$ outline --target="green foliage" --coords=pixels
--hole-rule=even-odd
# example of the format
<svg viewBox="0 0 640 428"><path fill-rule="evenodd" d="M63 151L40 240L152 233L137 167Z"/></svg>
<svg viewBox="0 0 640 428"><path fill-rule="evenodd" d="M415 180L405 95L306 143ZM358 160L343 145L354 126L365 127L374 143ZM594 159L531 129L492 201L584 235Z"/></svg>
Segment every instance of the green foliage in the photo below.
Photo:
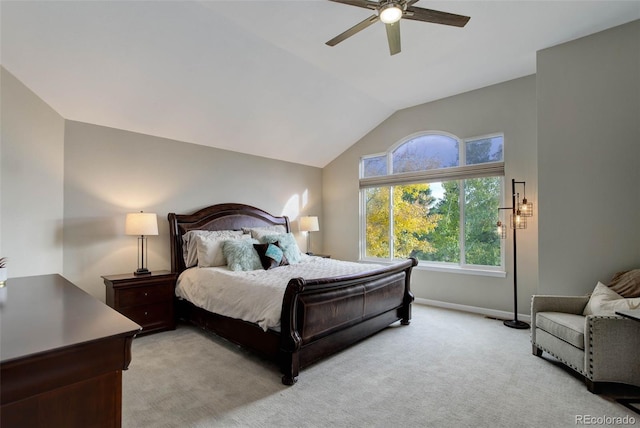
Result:
<svg viewBox="0 0 640 428"><path fill-rule="evenodd" d="M366 257L372 257L389 258L389 224L390 216L389 207L390 187L382 187L380 188L371 188L365 190L366 222Z"/></svg>
<svg viewBox="0 0 640 428"><path fill-rule="evenodd" d="M500 239L495 230L495 225L497 221L501 180L497 177L465 179L465 241L466 245L465 252L466 264L493 266L499 266L501 262L500 253Z"/></svg>
<svg viewBox="0 0 640 428"><path fill-rule="evenodd" d="M428 184L412 184L394 187L394 258L405 258L420 253L430 253L436 250L423 236L434 230L440 218L437 214L430 214L429 207L433 200L430 189Z"/></svg>
<svg viewBox="0 0 640 428"><path fill-rule="evenodd" d="M435 251L430 254L422 254L418 255L419 259L429 261L447 262L456 263L460 263L460 247L459 243L460 229L460 207L459 200L460 188L458 180L441 183L445 191L443 198L439 200L434 208L434 212L440 216L440 220L434 230L424 238L431 243Z"/></svg>
<svg viewBox="0 0 640 428"><path fill-rule="evenodd" d="M390 220L389 199L393 193L393 218L394 258L402 258L413 256L421 260L442 262L461 263L460 236L460 185L464 184L465 223L464 228L465 247L464 252L466 264L471 264L491 266L499 266L501 261L499 237L495 233L501 182L500 177L491 177L441 183L445 193L439 200L433 197L429 184L415 184L390 187L367 189L365 193L366 201L366 256L373 257L389 258L389 234ZM487 153L479 153L480 158Z"/></svg>
<svg viewBox="0 0 640 428"><path fill-rule="evenodd" d="M366 201L366 256L388 258L390 253L389 238L389 228L390 222L389 201L391 193L393 194L394 217L393 222L394 250L394 258L405 258L418 253L427 253L435 251L431 244L423 237L434 229L439 219L438 215L429 215L429 206L433 201L428 184L411 184L413 185L394 186L393 193L389 187L367 189L365 193Z"/></svg>

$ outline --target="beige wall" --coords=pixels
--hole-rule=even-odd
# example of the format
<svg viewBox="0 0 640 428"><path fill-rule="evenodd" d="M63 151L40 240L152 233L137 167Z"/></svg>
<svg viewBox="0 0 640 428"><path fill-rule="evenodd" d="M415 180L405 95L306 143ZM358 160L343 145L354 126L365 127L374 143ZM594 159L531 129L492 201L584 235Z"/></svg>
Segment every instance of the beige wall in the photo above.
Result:
<svg viewBox="0 0 640 428"><path fill-rule="evenodd" d="M91 294L104 300L104 287L100 275L133 272L137 266L135 237L124 235L124 219L127 212L142 210L159 214L159 236L149 237L149 269L169 269L168 212L187 213L214 203L235 202L251 204L278 215L288 215L292 220L293 231L297 231L297 217L301 215L318 215L322 213L320 169L82 123L66 121L8 72L2 68L2 114L0 224L0 254L9 257L9 277L60 273ZM315 233L312 247L318 252L322 245L322 235ZM304 237L297 233L301 249L306 244Z"/></svg>
<svg viewBox="0 0 640 428"><path fill-rule="evenodd" d="M321 173L320 169L109 128L67 120L65 137L64 274L68 279L97 297L104 299L104 287L100 275L133 272L136 268L137 239L123 234L125 213L141 210L158 213L159 235L148 237L149 251L148 267L152 270L170 269L167 213L188 213L215 203L238 202L256 206L276 215L287 214L292 220L292 229L297 232L296 216L321 213ZM321 248L320 233L313 235L314 248ZM299 243L303 249L305 240L300 239Z"/></svg>
<svg viewBox="0 0 640 428"><path fill-rule="evenodd" d="M536 76L529 76L400 111L390 117L330 164L323 171L323 200L325 225L324 232L325 251L339 258L354 260L358 259L359 218L358 162L361 156L385 151L400 139L419 131L438 130L448 132L462 138L503 132L505 137L504 155L507 181L513 178L527 182L527 196L537 201L536 104ZM416 297L461 305L488 308L498 311L513 311L511 240L506 243L508 274L506 278L502 278L430 271L418 268L414 271L412 288ZM527 313L531 295L537 287L537 222L535 216L529 228L518 236L519 300L519 312ZM510 192L508 188L505 197L510 205Z"/></svg>
<svg viewBox="0 0 640 428"><path fill-rule="evenodd" d="M53 273L62 273L63 267L62 241L63 237L63 183L64 119L6 70L0 66L1 115L0 166L0 256L8 257L8 277L15 277Z"/></svg>
<svg viewBox="0 0 640 428"><path fill-rule="evenodd" d="M592 290L598 280L606 282L615 271L640 267L640 20L539 52L537 57L538 107L539 223L539 250L540 292L550 294L583 294Z"/></svg>

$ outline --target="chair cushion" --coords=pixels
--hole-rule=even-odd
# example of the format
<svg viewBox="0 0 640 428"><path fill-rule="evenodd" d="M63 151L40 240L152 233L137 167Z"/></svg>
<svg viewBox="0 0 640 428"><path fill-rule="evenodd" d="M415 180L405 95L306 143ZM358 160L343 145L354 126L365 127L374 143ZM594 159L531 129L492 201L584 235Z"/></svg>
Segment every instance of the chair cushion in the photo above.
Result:
<svg viewBox="0 0 640 428"><path fill-rule="evenodd" d="M580 315L556 312L540 312L536 314L536 326L541 329L554 336L580 349L584 350L585 317Z"/></svg>

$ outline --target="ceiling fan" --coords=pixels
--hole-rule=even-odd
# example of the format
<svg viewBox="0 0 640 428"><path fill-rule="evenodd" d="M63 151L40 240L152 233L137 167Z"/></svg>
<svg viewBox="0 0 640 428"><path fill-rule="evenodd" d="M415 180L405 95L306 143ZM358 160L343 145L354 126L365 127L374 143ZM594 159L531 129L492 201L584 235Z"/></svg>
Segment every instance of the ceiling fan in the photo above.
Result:
<svg viewBox="0 0 640 428"><path fill-rule="evenodd" d="M375 10L375 14L352 27L325 43L330 46L334 46L366 28L378 21L385 23L388 42L391 55L395 55L401 51L399 20L403 18L425 22L461 27L464 27L471 17L411 6L419 0L382 0L378 1L360 0L329 0L335 2Z"/></svg>

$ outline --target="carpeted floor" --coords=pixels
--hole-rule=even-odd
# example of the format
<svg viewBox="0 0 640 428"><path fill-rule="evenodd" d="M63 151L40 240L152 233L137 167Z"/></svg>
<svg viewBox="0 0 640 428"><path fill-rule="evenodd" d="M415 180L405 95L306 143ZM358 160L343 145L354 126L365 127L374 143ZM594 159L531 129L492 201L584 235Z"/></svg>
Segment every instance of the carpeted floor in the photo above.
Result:
<svg viewBox="0 0 640 428"><path fill-rule="evenodd" d="M210 334L186 325L180 325L177 330L136 338L133 343L133 358L128 371L123 372L123 424L124 428L159 427L529 427L575 427L580 417L615 418L630 418L640 427L640 416L614 400L613 395L637 393L635 389L609 391L607 395L593 395L585 388L583 380L547 355L542 358L532 356L528 330L514 330L503 326L501 322L478 315L414 304L411 326L394 325L374 336L332 357L301 371L298 383L291 387L282 386L277 366Z"/></svg>

